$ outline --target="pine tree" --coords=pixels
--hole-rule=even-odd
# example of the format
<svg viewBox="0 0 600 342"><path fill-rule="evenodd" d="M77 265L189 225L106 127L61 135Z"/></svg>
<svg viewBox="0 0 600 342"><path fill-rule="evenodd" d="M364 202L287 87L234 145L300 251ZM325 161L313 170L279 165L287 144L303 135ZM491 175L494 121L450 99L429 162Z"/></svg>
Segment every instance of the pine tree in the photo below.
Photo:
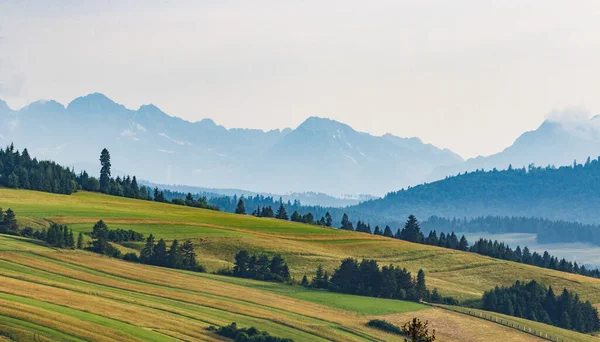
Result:
<svg viewBox="0 0 600 342"><path fill-rule="evenodd" d="M416 289L416 293L419 299L426 299L427 295L427 291L424 271L421 268L418 272L417 277Z"/></svg>
<svg viewBox="0 0 600 342"><path fill-rule="evenodd" d="M298 211L296 209L292 214L290 218L291 221L294 222L302 222L302 217Z"/></svg>
<svg viewBox="0 0 600 342"><path fill-rule="evenodd" d="M153 246L153 256L151 260L150 259L150 264L158 266L166 266L167 262L167 251L166 244L165 240L161 238L157 243L157 244Z"/></svg>
<svg viewBox="0 0 600 342"><path fill-rule="evenodd" d="M94 239L92 243L92 247L95 252L101 254L106 254L109 248L108 235L108 228L104 222L101 220L94 225L91 236Z"/></svg>
<svg viewBox="0 0 600 342"><path fill-rule="evenodd" d="M110 157L109 151L105 148L101 151L100 160L101 165L100 176L100 191L104 193L109 193L110 189L111 166Z"/></svg>
<svg viewBox="0 0 600 342"><path fill-rule="evenodd" d="M174 268L181 268L182 261L181 250L177 239L174 239L171 245L167 254L167 267Z"/></svg>
<svg viewBox="0 0 600 342"><path fill-rule="evenodd" d="M70 228L69 231L67 240L66 245L69 248L75 248L75 243L73 231Z"/></svg>
<svg viewBox="0 0 600 342"><path fill-rule="evenodd" d="M235 212L237 214L245 215L246 213L245 205L243 200L241 197L238 202L236 207Z"/></svg>
<svg viewBox="0 0 600 342"><path fill-rule="evenodd" d="M140 255L140 261L143 263L150 263L154 258L154 244L155 240L153 235L151 233L146 240L145 247L141 250Z"/></svg>
<svg viewBox="0 0 600 342"><path fill-rule="evenodd" d="M5 213L4 215L2 224L3 228L7 233L12 234L17 234L18 232L18 223L16 218L16 214L14 212L10 207Z"/></svg>
<svg viewBox="0 0 600 342"><path fill-rule="evenodd" d="M333 223L332 217L329 212L326 212L325 217L325 224L327 227L331 227Z"/></svg>
<svg viewBox="0 0 600 342"><path fill-rule="evenodd" d="M341 225L340 229L347 230L354 230L353 226L349 219L348 215L345 213L344 213L341 221Z"/></svg>
<svg viewBox="0 0 600 342"><path fill-rule="evenodd" d="M306 287L310 286L309 285L309 282L306 275L304 275L301 282L301 286Z"/></svg>
<svg viewBox="0 0 600 342"><path fill-rule="evenodd" d="M458 249L463 251L467 251L468 249L468 243L466 238L463 234L458 244Z"/></svg>
<svg viewBox="0 0 600 342"><path fill-rule="evenodd" d="M394 235L391 228L390 227L386 225L386 227L384 229L383 235L387 237L393 238L394 236Z"/></svg>
<svg viewBox="0 0 600 342"><path fill-rule="evenodd" d="M77 249L82 249L83 247L83 235L81 232L78 234L77 243Z"/></svg>
<svg viewBox="0 0 600 342"><path fill-rule="evenodd" d="M198 266L196 258L196 255L192 241L188 238L184 243L181 248L181 252L182 264L183 268L189 270L198 270Z"/></svg>
<svg viewBox="0 0 600 342"><path fill-rule="evenodd" d="M414 215L410 215L404 227L400 233L400 239L412 242L423 243L424 237L420 229L419 223Z"/></svg>
<svg viewBox="0 0 600 342"><path fill-rule="evenodd" d="M276 216L277 219L286 220L288 220L288 216L285 208L280 198L280 205L277 211Z"/></svg>

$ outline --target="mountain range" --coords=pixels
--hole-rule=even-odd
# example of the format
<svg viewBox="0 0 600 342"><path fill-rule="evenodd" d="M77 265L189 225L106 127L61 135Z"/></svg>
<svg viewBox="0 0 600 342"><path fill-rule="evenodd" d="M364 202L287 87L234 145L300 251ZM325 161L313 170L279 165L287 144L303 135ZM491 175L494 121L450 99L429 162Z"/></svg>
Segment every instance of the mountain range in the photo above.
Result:
<svg viewBox="0 0 600 342"><path fill-rule="evenodd" d="M17 111L10 109L4 102L0 103L0 139L5 143L14 142L17 147L27 147L32 155L91 171L99 169L98 155L102 148L107 147L111 153L113 169L120 173L136 174L138 178L156 183L181 184L214 188L239 188L258 192L283 193L312 191L337 195L382 194L390 190L421 182L434 168L462 162L462 158L453 152L425 144L416 138L401 138L390 135L376 136L359 132L342 123L324 118L310 117L295 129L265 131L253 129L226 129L210 119L191 122L167 115L154 105L144 105L136 110L128 109L101 94L95 93L75 99L65 107L54 101L37 101Z"/></svg>
<svg viewBox="0 0 600 342"><path fill-rule="evenodd" d="M524 133L514 144L498 154L465 160L454 152L424 143L419 138L404 138L389 134L377 136L357 131L348 125L330 119L311 117L294 129L264 131L255 129L226 128L209 119L192 122L168 115L153 105L144 105L136 110L128 109L97 92L74 100L65 106L55 101L37 101L19 110L13 110L0 100L0 142L7 144L13 141L18 148L27 147L32 155L96 173L99 153L105 146L111 153L114 174L135 174L140 179L155 183L180 184L210 188L235 188L264 193L320 192L338 196L366 194L379 196L388 192L467 171L478 169L506 168L509 164L518 167L534 163L538 165L566 165L577 159L600 154L600 141L595 118L575 126L547 120L537 130Z"/></svg>

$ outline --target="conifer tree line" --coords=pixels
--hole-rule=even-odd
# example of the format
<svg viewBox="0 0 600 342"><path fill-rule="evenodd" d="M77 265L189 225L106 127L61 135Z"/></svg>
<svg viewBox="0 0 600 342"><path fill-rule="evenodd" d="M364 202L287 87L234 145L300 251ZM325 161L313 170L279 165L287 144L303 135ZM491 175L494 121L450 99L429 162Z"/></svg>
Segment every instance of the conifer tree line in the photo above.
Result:
<svg viewBox="0 0 600 342"><path fill-rule="evenodd" d="M0 186L11 188L17 188L63 194L70 194L76 191L78 187L76 177L73 171L67 168L50 161L39 161L35 158L31 158L26 148L21 152L15 149L13 144L3 149L0 148Z"/></svg>
<svg viewBox="0 0 600 342"><path fill-rule="evenodd" d="M4 212L0 207L0 234L18 235L32 238L43 241L48 245L59 248L81 248L81 246L75 242L73 231L66 226L52 223L48 229L35 230L30 227L19 229L16 213L10 208Z"/></svg>
<svg viewBox="0 0 600 342"><path fill-rule="evenodd" d="M600 270L596 269L588 269L583 265L578 265L578 263L569 261L563 258L559 260L557 257L551 255L545 250L542 255L536 252L531 253L527 245L522 249L518 245L514 250L507 245L501 242L484 239L480 239L468 249L472 252L500 259L512 261L565 272L579 274L591 277L600 278Z"/></svg>
<svg viewBox="0 0 600 342"><path fill-rule="evenodd" d="M466 251L499 259L517 262L565 272L579 274L596 278L600 278L600 270L596 269L588 269L583 265L579 265L575 262L568 261L563 258L559 260L557 257L551 255L546 251L542 254L535 252L531 253L526 245L522 250L519 245L513 250L507 245L501 242L484 239L478 239L471 247L463 234L459 240L454 232L446 234L442 232L438 237L436 230L431 230L426 238L422 232L418 220L412 215L410 215L404 227L392 236L392 232L387 225L381 235L395 238L412 242ZM377 226L375 231L382 232Z"/></svg>
<svg viewBox="0 0 600 342"><path fill-rule="evenodd" d="M119 243L129 241L139 241L143 240L143 235L132 230L121 230L123 229L110 230L104 222L100 219L94 226L91 233L92 241L88 249L94 252L130 261L164 267L202 272L204 271L204 267L197 262L196 255L192 241L188 239L181 244L177 239L173 240L170 246L168 247L165 240L161 238L157 243L152 233L148 236L142 249L139 256L135 253L128 253L124 255L109 242ZM77 244L82 244L80 235Z"/></svg>
<svg viewBox="0 0 600 342"><path fill-rule="evenodd" d="M217 271L218 274L251 279L267 281L285 282L290 281L290 275L289 268L285 260L280 254L276 254L271 258L263 254L259 255L251 254L245 250L240 250L235 256L235 263L233 269L224 269Z"/></svg>
<svg viewBox="0 0 600 342"><path fill-rule="evenodd" d="M113 229L115 230L109 229L108 232L108 241L118 243L136 241L143 241L144 239L143 234L142 234L130 229L129 230L121 229Z"/></svg>
<svg viewBox="0 0 600 342"><path fill-rule="evenodd" d="M60 225L53 222L48 229L37 230L32 233L30 237L40 240L45 241L48 245L59 248L68 248L72 249L76 247L76 242L74 236L73 231L65 225Z"/></svg>
<svg viewBox="0 0 600 342"><path fill-rule="evenodd" d="M309 212L303 215L296 210L289 217L285 203L280 199L276 211L274 211L272 205L266 205L262 207L259 205L252 211L251 215L256 217L275 218L283 220L289 220L293 222L297 222L328 227L332 227L332 218L329 212L326 212L320 219L316 220L313 214ZM247 214L246 209L246 203L244 202L244 198L240 198L237 202L234 213L243 215ZM269 202L273 199L269 198Z"/></svg>
<svg viewBox="0 0 600 342"><path fill-rule="evenodd" d="M172 241L171 245L167 247L166 241L162 238L156 242L154 237L151 233L146 240L145 244L138 257L133 253L125 255L124 259L131 261L135 261L151 265L179 269L195 271L200 272L204 272L205 268L196 261L196 255L192 241L189 239L185 240L182 244L176 239Z"/></svg>
<svg viewBox="0 0 600 342"><path fill-rule="evenodd" d="M391 264L380 268L376 260L364 259L360 262L353 258L347 258L342 261L340 265L330 277L320 264L312 280L309 282L306 275L302 278L302 286L331 290L329 291L365 296L416 301L422 300L434 303L441 303L457 305L458 301L450 297L442 297L436 289L429 291L426 285L425 274L423 270L419 270L416 277L412 276L410 272L405 268L396 267Z"/></svg>
<svg viewBox="0 0 600 342"><path fill-rule="evenodd" d="M26 148L20 153L12 144L4 149L0 149L0 186L62 194L71 194L79 189L94 192L100 192L115 196L170 203L214 210L218 210L218 207L207 203L206 197L195 198L189 193L185 199L176 199L171 202L167 201L163 191L157 188L153 189L139 185L136 176L111 177L111 169L110 154L107 149L102 149L100 157L100 178L92 177L84 170L77 176L73 170L50 161L39 161L35 158L31 158Z"/></svg>
<svg viewBox="0 0 600 342"><path fill-rule="evenodd" d="M452 231L463 232L485 232L497 234L506 233L527 233L536 234L536 240L540 243L559 243L582 242L600 245L600 225L571 222L532 217L512 217L490 216L480 217L468 219L466 218L444 218L436 216L432 216L422 223L423 230L435 230L448 232Z"/></svg>
<svg viewBox="0 0 600 342"><path fill-rule="evenodd" d="M546 288L533 280L528 283L516 282L511 287L496 287L492 290L485 292L482 298L484 310L497 312L548 324L584 333L593 332L600 329L600 322L597 309L588 301L582 302L577 294L570 292L565 288L559 296L554 294L552 287Z"/></svg>

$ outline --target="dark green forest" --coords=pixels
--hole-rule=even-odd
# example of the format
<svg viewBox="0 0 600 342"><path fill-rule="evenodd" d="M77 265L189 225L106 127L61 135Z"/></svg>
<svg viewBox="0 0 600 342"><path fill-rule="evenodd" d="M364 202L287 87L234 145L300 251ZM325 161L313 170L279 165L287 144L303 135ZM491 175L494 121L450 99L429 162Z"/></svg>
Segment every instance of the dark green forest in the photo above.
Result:
<svg viewBox="0 0 600 342"><path fill-rule="evenodd" d="M436 216L432 216L422 223L422 227L424 231L435 230L442 232L488 232L496 234L509 233L531 233L537 235L537 241L541 243L557 243L582 242L600 245L600 225L590 224L584 224L576 222L568 222L560 220L555 221L542 218L512 217L486 216L469 219L465 218L457 218L449 219Z"/></svg>
<svg viewBox="0 0 600 342"><path fill-rule="evenodd" d="M546 288L535 281L524 283L518 281L509 287L497 287L490 291L486 291L482 297L483 309L553 325L566 329L575 330L584 333L597 331L600 327L597 309L588 301L584 303L580 300L578 295L564 289L560 295L555 295L552 287Z"/></svg>
<svg viewBox="0 0 600 342"><path fill-rule="evenodd" d="M346 210L349 215L369 221L373 224L387 224L397 222L397 218L413 214L422 217L436 216L449 217L511 216L530 217L542 217L553 220L559 220L600 224L600 211L596 210L600 204L600 160L588 158L584 164L574 162L572 166L552 167L539 167L532 165L526 168L513 168L509 166L507 170L496 170L467 172L438 181L388 193L384 198L367 201Z"/></svg>

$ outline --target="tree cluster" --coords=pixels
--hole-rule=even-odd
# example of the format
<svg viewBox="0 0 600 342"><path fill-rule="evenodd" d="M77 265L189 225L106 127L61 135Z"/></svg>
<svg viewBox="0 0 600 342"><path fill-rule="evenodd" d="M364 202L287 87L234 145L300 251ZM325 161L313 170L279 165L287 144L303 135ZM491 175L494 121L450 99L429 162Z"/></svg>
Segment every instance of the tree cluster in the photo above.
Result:
<svg viewBox="0 0 600 342"><path fill-rule="evenodd" d="M268 281L284 282L290 280L290 274L288 265L282 257L278 253L271 258L263 254L258 256L249 254L247 250L240 250L235 256L235 264L233 270L228 274L237 277ZM227 274L230 272L219 272L222 274Z"/></svg>
<svg viewBox="0 0 600 342"><path fill-rule="evenodd" d="M9 208L5 213L0 207L0 233L4 234L19 235L19 230L15 212Z"/></svg>
<svg viewBox="0 0 600 342"><path fill-rule="evenodd" d="M183 244L179 244L178 240L174 239L168 249L165 239L160 239L156 244L154 236L151 233L146 240L145 245L141 251L138 259L135 255L127 255L127 260L132 261L136 261L147 264L164 267L202 272L205 268L198 264L196 259L196 255L192 241L188 239Z"/></svg>
<svg viewBox="0 0 600 342"><path fill-rule="evenodd" d="M547 288L534 281L523 283L518 281L510 287L497 287L490 291L486 291L482 298L484 310L492 311L523 318L585 333L600 330L600 323L597 310L589 301L582 302L577 295L570 292L565 288L559 296L555 295L551 287Z"/></svg>
<svg viewBox="0 0 600 342"><path fill-rule="evenodd" d="M519 245L513 250L507 245L501 242L484 239L479 239L470 248L468 242L463 234L459 240L454 232L446 234L442 232L438 238L436 230L431 230L425 239L415 216L411 215L407 221L403 229L397 232L393 237L409 241L458 250L467 251L500 259L523 263L545 268L551 269L593 277L600 278L600 270L596 269L588 269L583 265L579 265L563 258L559 260L557 257L551 255L546 251L542 254L535 252L531 253L527 246L522 249ZM386 228L382 235L391 237L391 229ZM453 222L445 219L434 218L434 222ZM458 219L453 221L460 222Z"/></svg>
<svg viewBox="0 0 600 342"><path fill-rule="evenodd" d="M273 218L275 215L273 210L271 206L266 206L261 209L260 205L257 209L252 212L252 216L258 217Z"/></svg>
<svg viewBox="0 0 600 342"><path fill-rule="evenodd" d="M107 225L101 220L94 225L91 235L92 241L91 245L89 249L94 252L106 255L117 258L121 258L122 256L120 250L113 246L109 241L109 230Z"/></svg>
<svg viewBox="0 0 600 342"><path fill-rule="evenodd" d="M578 265L578 263L569 261L563 258L559 260L557 257L551 255L546 251L542 254L535 252L531 253L527 245L522 249L518 245L514 250L507 245L501 242L484 239L482 238L477 241L470 247L469 251L475 253L492 257L536 266L570 273L574 273L597 278L600 278L600 270L596 269L588 269L583 265Z"/></svg>
<svg viewBox="0 0 600 342"><path fill-rule="evenodd" d="M73 231L65 225L60 225L53 222L48 229L44 229L40 231L35 231L31 236L36 239L44 241L49 245L54 247L61 248L75 248L76 246Z"/></svg>
<svg viewBox="0 0 600 342"><path fill-rule="evenodd" d="M271 335L267 332L259 330L253 327L249 328L239 328L235 322L234 322L227 326L217 328L213 326L209 326L208 330L213 331L219 335L230 339L236 342L293 342L293 340L288 338L284 338L276 337Z"/></svg>
<svg viewBox="0 0 600 342"><path fill-rule="evenodd" d="M447 232L453 231L466 232L487 232L496 234L505 233L527 233L536 234L537 241L541 243L559 243L582 242L600 245L600 225L590 224L584 224L577 222L569 222L558 220L552 220L535 217L512 217L490 216L471 218L454 218L450 219L433 216L422 224L423 229L427 230L431 230L435 229Z"/></svg>
<svg viewBox="0 0 600 342"><path fill-rule="evenodd" d="M346 258L330 277L320 265L311 283L304 277L302 281L304 286L328 289L332 291L357 295L418 301L422 300L439 303L456 304L455 299L440 296L436 288L432 293L427 289L424 271L420 269L415 279L406 268L395 267L394 265L384 266L380 268L375 260L364 259L360 262L352 258Z"/></svg>
<svg viewBox="0 0 600 342"><path fill-rule="evenodd" d="M208 204L206 197L198 196L195 198L191 193L187 193L185 199L175 198L172 199L171 202L173 204L198 208L214 210L218 211L219 209L218 207ZM155 188L154 192L155 196L153 200L161 202L169 202L165 197L164 192L165 190L159 191L158 188Z"/></svg>
<svg viewBox="0 0 600 342"><path fill-rule="evenodd" d="M75 173L69 169L50 161L39 161L35 158L32 159L26 148L21 152L15 149L13 143L5 149L0 149L0 186L11 188L15 188L40 191L63 194L70 194L77 190L77 183Z"/></svg>
<svg viewBox="0 0 600 342"><path fill-rule="evenodd" d="M143 241L143 234L142 234L130 229L129 230L119 229L111 230L109 228L108 235L108 240L111 242L120 243L124 242L137 241Z"/></svg>

